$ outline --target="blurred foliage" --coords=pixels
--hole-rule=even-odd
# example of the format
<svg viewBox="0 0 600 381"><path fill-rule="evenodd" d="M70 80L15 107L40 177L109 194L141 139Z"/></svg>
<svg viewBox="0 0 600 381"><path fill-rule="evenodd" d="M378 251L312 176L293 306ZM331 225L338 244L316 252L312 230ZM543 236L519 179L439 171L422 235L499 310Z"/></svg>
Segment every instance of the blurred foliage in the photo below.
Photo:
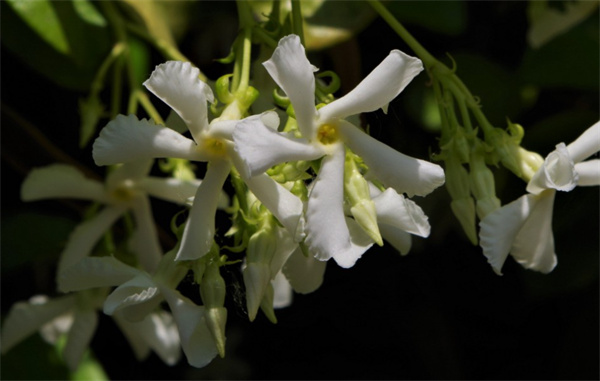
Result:
<svg viewBox="0 0 600 381"><path fill-rule="evenodd" d="M326 285L314 295L298 296L296 304L283 313L277 328L257 321L251 329L240 315L231 319L237 343L227 357L198 372L184 365L168 369L156 358L128 367L110 351L134 358L130 353L121 354L124 340L96 334L102 363L119 378L142 378L208 375L216 379L242 362L239 378L278 376L278 368L301 378L321 364L341 378L362 375L339 370L362 362L371 373L378 363L382 378L501 378L509 375L496 361L523 367L514 377L593 378L595 369L583 368L565 373L528 361L537 353L553 360L559 355L533 343L529 329L541 337L562 320L566 333L597 329L597 321L576 326L566 313L558 320L524 322L524 307L546 303L543 313L572 305L561 299L574 295L587 303L597 303L598 269L598 189L588 188L556 196L554 225L559 265L549 276L524 270L509 259L504 278L495 277L480 252L464 239L449 214L447 194L440 190L421 203L433 226L429 241L416 240L414 253L401 259L386 252L368 254L352 270L342 271L329 265ZM10 0L0 3L3 58L3 105L10 105L52 142L62 140L48 131L79 135L83 154L89 156L89 143L102 125L115 111L124 112L127 99L114 102L114 95L128 86L115 80L115 72L124 69L139 88L154 66L166 60L163 48L176 46L214 80L231 67L202 60L207 55L214 59L226 55L237 31L235 5L227 2L155 1L126 0L116 7L123 21L140 29L127 34L127 70L118 54L98 87L91 91L99 70L117 42L114 26L101 1ZM569 142L598 119L600 47L597 2L542 2L391 1L384 3L427 49L439 56L447 51L456 63L458 75L481 101L482 109L494 125L504 125L507 117L525 126L524 146L545 155L560 141ZM403 43L363 1L303 1L308 48L324 62L320 70L354 68L364 77L392 48L405 49ZM22 158L3 156L3 165L11 165L19 174L3 171L4 184L2 202L2 278L28 267L53 261L76 223L43 203L22 206L16 189L29 169ZM420 75L394 103L387 117L378 112L369 115L371 133L403 152L422 157L435 150L440 117L426 75ZM35 335L2 357L2 379L107 379L92 355L82 365L81 374L69 376L55 349ZM36 97L56 97L47 81L80 99L81 126L73 124L71 117L47 104L13 96L25 85ZM559 30L546 30L533 46L527 37L544 12L563 13L569 7L580 7ZM525 185L500 170L496 171L498 194L505 204L524 192ZM329 335L319 350L328 350L327 363L301 344L314 341L307 333ZM376 339L371 334L351 330L382 312ZM335 343L354 348L361 342L361 357L352 362L337 353ZM269 1L252 1L255 17L264 21L272 6ZM575 342L570 352L598 358L596 347ZM243 356L235 349L244 346L241 332L249 331L254 348ZM16 302L4 283L3 308ZM1 145L28 147L27 143L4 138ZM272 365L260 355L288 357ZM78 146L71 147L68 155L82 157ZM356 286L356 274L372 280ZM294 348L284 347L286 338L299 343ZM335 311L348 312L347 316L324 316ZM357 82L360 78L342 77L342 82ZM283 4L281 16L283 22L289 11ZM77 105L63 104L77 115ZM334 53L343 56L333 68ZM23 155L40 155L23 148ZM437 56L451 67L450 58ZM390 265L382 269L382 256ZM53 279L50 265L45 275ZM312 377L327 377L326 372Z"/></svg>

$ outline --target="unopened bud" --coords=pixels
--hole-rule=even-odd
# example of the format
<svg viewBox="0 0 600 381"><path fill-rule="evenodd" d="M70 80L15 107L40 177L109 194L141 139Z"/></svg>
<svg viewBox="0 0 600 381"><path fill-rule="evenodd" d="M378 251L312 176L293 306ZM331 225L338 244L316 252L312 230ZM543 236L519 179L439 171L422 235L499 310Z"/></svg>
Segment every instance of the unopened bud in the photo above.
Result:
<svg viewBox="0 0 600 381"><path fill-rule="evenodd" d="M226 286L224 280L220 274L219 267L219 263L215 262L208 264L204 272L200 286L200 292L204 305L209 308L223 307L226 293Z"/></svg>
<svg viewBox="0 0 600 381"><path fill-rule="evenodd" d="M209 329L217 347L220 357L223 358L225 357L225 343L226 339L225 334L225 330L227 318L227 309L223 307L215 307L213 308L207 308L205 317Z"/></svg>
<svg viewBox="0 0 600 381"><path fill-rule="evenodd" d="M248 313L250 321L254 320L271 280L271 272L269 264L259 263L248 263L243 272L243 277L246 290L246 300Z"/></svg>
<svg viewBox="0 0 600 381"><path fill-rule="evenodd" d="M449 156L446 161L446 186L452 199L451 208L454 214L460 223L469 240L475 245L477 244L477 237L475 221L475 204L471 196L470 190L469 175L467 171L456 156Z"/></svg>
<svg viewBox="0 0 600 381"><path fill-rule="evenodd" d="M483 155L480 153L474 153L471 158L470 165L470 172L471 190L477 202L477 214L480 219L483 219L486 215L500 207L500 200L496 197L495 188L495 182L493 174L486 164Z"/></svg>
<svg viewBox="0 0 600 381"><path fill-rule="evenodd" d="M262 300L260 306L261 309L265 315L273 324L277 324L277 319L275 315L274 308L274 290L273 286L270 281L266 289Z"/></svg>

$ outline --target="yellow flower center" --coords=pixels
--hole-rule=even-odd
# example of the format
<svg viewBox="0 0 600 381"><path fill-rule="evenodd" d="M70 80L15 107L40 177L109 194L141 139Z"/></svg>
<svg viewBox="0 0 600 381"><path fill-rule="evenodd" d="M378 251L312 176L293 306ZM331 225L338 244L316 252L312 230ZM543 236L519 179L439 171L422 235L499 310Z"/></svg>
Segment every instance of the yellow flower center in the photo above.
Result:
<svg viewBox="0 0 600 381"><path fill-rule="evenodd" d="M134 183L130 180L126 180L110 191L110 194L114 200L120 201L127 202L134 198L136 194L136 190L134 188Z"/></svg>
<svg viewBox="0 0 600 381"><path fill-rule="evenodd" d="M221 157L226 156L226 146L224 142L220 139L212 138L208 138L204 140L202 148L212 156Z"/></svg>
<svg viewBox="0 0 600 381"><path fill-rule="evenodd" d="M327 123L320 126L317 132L317 140L324 145L328 145L333 143L337 141L339 137L336 124L329 124Z"/></svg>

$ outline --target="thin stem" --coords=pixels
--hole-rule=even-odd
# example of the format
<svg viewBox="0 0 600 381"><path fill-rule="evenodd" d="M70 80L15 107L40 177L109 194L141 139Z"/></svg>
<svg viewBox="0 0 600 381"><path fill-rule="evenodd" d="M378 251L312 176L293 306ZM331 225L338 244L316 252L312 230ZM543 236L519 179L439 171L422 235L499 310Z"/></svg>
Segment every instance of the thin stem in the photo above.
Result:
<svg viewBox="0 0 600 381"><path fill-rule="evenodd" d="M304 47L305 41L303 27L303 18L301 8L301 0L292 0L292 26L294 33L300 37L301 42Z"/></svg>
<svg viewBox="0 0 600 381"><path fill-rule="evenodd" d="M125 44L121 42L117 42L113 47L108 55L102 63L92 83L91 88L91 93L98 94L102 90L105 77L107 72L109 68L120 56L126 48Z"/></svg>
<svg viewBox="0 0 600 381"><path fill-rule="evenodd" d="M141 105L148 114L156 123L161 125L165 125L164 121L156 109L151 102L147 94L147 93L137 89L136 94L137 99Z"/></svg>
<svg viewBox="0 0 600 381"><path fill-rule="evenodd" d="M366 0L399 36L403 39L424 63L428 70L440 62L430 54L403 26L378 0Z"/></svg>

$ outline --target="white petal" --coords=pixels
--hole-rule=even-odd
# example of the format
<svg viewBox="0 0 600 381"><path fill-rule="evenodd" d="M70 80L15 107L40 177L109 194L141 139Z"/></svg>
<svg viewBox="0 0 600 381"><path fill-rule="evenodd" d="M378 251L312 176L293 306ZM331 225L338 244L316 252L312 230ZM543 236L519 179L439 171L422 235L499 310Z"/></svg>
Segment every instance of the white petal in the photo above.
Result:
<svg viewBox="0 0 600 381"><path fill-rule="evenodd" d="M54 198L72 198L99 201L105 203L108 201L104 187L101 182L87 178L77 169L73 166L62 164L54 164L45 167L33 169L28 175L24 181L21 188L21 199L24 201L31 201Z"/></svg>
<svg viewBox="0 0 600 381"><path fill-rule="evenodd" d="M72 310L58 316L42 326L39 331L40 336L48 343L54 346L62 336L68 333L73 323L74 319L74 315Z"/></svg>
<svg viewBox="0 0 600 381"><path fill-rule="evenodd" d="M346 224L343 207L343 183L345 150L340 144L330 155L323 158L319 172L309 197L306 214L306 243L310 249L311 254L320 260L326 261L330 258L340 255L351 249L350 233Z"/></svg>
<svg viewBox="0 0 600 381"><path fill-rule="evenodd" d="M291 305L293 297L293 291L289 282L283 273L279 271L271 283L274 291L273 304L273 308L278 309L287 307Z"/></svg>
<svg viewBox="0 0 600 381"><path fill-rule="evenodd" d="M188 199L195 196L195 194L201 182L200 180L183 180L172 178L146 177L140 181L138 186L150 195L154 197L173 202L181 205L185 205Z"/></svg>
<svg viewBox="0 0 600 381"><path fill-rule="evenodd" d="M218 353L216 344L208 327L205 314L206 310L204 306L198 306L188 299L179 294L177 291L166 289L161 291L164 295L170 307L178 328L182 347L185 354L190 365L200 368L209 364Z"/></svg>
<svg viewBox="0 0 600 381"><path fill-rule="evenodd" d="M572 159L576 163L578 163L600 150L600 120L589 128L574 141L567 146L567 149Z"/></svg>
<svg viewBox="0 0 600 381"><path fill-rule="evenodd" d="M300 39L297 35L288 35L280 40L270 60L262 63L277 84L286 94L292 103L298 124L299 129L303 137L311 140L316 132L315 127L315 85L314 72L316 69L308 60L304 48L301 44Z"/></svg>
<svg viewBox="0 0 600 381"><path fill-rule="evenodd" d="M488 214L480 223L480 244L487 259L493 269L498 275L502 275L501 269L512 247L514 240L528 218L539 199L540 196L530 194L526 194L518 199Z"/></svg>
<svg viewBox="0 0 600 381"><path fill-rule="evenodd" d="M67 269L78 262L82 259L89 256L92 250L104 233L106 233L114 222L123 214L126 208L122 206L108 206L91 219L79 224L70 235L65 248L60 257L58 265L58 278Z"/></svg>
<svg viewBox="0 0 600 381"><path fill-rule="evenodd" d="M106 298L103 308L103 312L108 315L111 315L117 311L122 310L125 317L131 321L137 321L142 320L145 316L156 308L162 299L156 283L147 274L141 273L134 278L124 283L118 287Z"/></svg>
<svg viewBox="0 0 600 381"><path fill-rule="evenodd" d="M594 159L575 164L575 170L578 174L579 179L577 185L582 186L596 186L600 185L600 159Z"/></svg>
<svg viewBox="0 0 600 381"><path fill-rule="evenodd" d="M131 238L129 245L131 250L135 253L139 263L143 269L149 273L154 273L162 257L163 252L158 239L158 235L152 215L151 209L148 197L144 196L134 198L132 209L136 223L136 228Z"/></svg>
<svg viewBox="0 0 600 381"><path fill-rule="evenodd" d="M12 306L3 322L1 341L1 350L3 355L16 345L32 334L56 317L61 315L70 310L75 304L75 295L70 295L50 300L46 298L33 298L28 302L17 302Z"/></svg>
<svg viewBox="0 0 600 381"><path fill-rule="evenodd" d="M271 212L293 237L296 242L301 241L304 237L304 229L303 204L299 197L293 194L284 187L265 174L260 175L246 179L245 181L249 189Z"/></svg>
<svg viewBox="0 0 600 381"><path fill-rule="evenodd" d="M292 236L287 229L276 227L276 249L270 264L270 270L272 277L275 277L281 270L283 266L288 259L291 254L297 249L298 245L294 240Z"/></svg>
<svg viewBox="0 0 600 381"><path fill-rule="evenodd" d="M109 172L106 178L107 189L113 189L126 182L132 182L136 183L146 177L148 173L149 173L154 162L154 159L144 159L128 162L117 166L115 170Z"/></svg>
<svg viewBox="0 0 600 381"><path fill-rule="evenodd" d="M517 262L525 268L547 273L553 270L557 263L556 255L554 251L554 240L552 230L552 224L553 204L556 191L550 190L541 194L530 215L517 235L513 243L511 250L511 254Z"/></svg>
<svg viewBox="0 0 600 381"><path fill-rule="evenodd" d="M284 265L282 271L295 291L302 294L310 293L318 289L322 284L327 263L327 262L320 261L310 255L305 256L300 248L297 248L292 254Z"/></svg>
<svg viewBox="0 0 600 381"><path fill-rule="evenodd" d="M125 264L113 257L105 256L107 257L89 257L81 259L80 261L62 272L58 279L58 289L62 292L78 291L86 289L101 287L117 286L126 282L139 274L140 270Z"/></svg>
<svg viewBox="0 0 600 381"><path fill-rule="evenodd" d="M388 224L379 223L380 232L383 238L397 250L399 251L401 255L405 255L409 253L412 245L412 238L410 234L405 231L398 228L394 226L386 225Z"/></svg>
<svg viewBox="0 0 600 381"><path fill-rule="evenodd" d="M183 234L180 247L175 260L192 260L197 259L205 255L210 249L212 245L215 232L215 215L221 192L224 183L229 173L231 166L228 161L216 161L210 163L205 178L197 191Z"/></svg>
<svg viewBox="0 0 600 381"><path fill-rule="evenodd" d="M63 350L63 354L65 361L72 372L76 370L85 352L89 346L96 329L98 322L98 317L95 310L76 310L74 317L74 321L68 334L67 341Z"/></svg>
<svg viewBox="0 0 600 381"><path fill-rule="evenodd" d="M408 84L409 82L423 70L422 62L417 58L408 55L398 50L393 50L364 80L349 93L342 97L319 109L319 119L324 122L333 118L344 118L348 116L366 112L371 112L383 107L385 112L388 103L394 99Z"/></svg>
<svg viewBox="0 0 600 381"><path fill-rule="evenodd" d="M556 150L552 152L547 156L542 165L533 176L527 186L527 191L534 194L538 194L549 188L564 191L570 191L576 186L578 179L578 175L574 168L574 162L563 142L556 146Z"/></svg>
<svg viewBox="0 0 600 381"><path fill-rule="evenodd" d="M345 221L351 237L351 245L349 249L338 253L332 257L340 267L347 268L352 267L361 256L372 246L374 242L358 223L354 220L350 218L346 218Z"/></svg>
<svg viewBox="0 0 600 381"><path fill-rule="evenodd" d="M108 165L122 163L151 158L165 158L169 157L186 159L194 161L208 161L207 155L199 151L195 142L168 128L152 124L145 120L139 120L133 115L128 116L118 115L115 119L107 124L93 144L93 155L96 165Z"/></svg>
<svg viewBox="0 0 600 381"><path fill-rule="evenodd" d="M235 150L242 159L244 164L239 168L241 174L245 177L253 176L263 172L275 165L284 162L302 160L312 160L323 156L324 152L319 145L313 145L309 143L304 139L296 139L292 138L287 134L277 132L264 125L258 118L248 118L241 121L237 124L233 134L233 138L235 145Z"/></svg>
<svg viewBox="0 0 600 381"><path fill-rule="evenodd" d="M192 66L189 62L170 61L157 66L148 80L144 82L144 86L172 108L184 120L196 142L199 142L201 132L206 129L208 125L207 102L214 102L214 97L212 91L208 85L199 79L199 69Z"/></svg>
<svg viewBox="0 0 600 381"><path fill-rule="evenodd" d="M393 188L389 188L381 194L373 198L377 214L377 219L378 223L386 224L397 228L409 233L424 237L428 237L430 232L430 226L428 222L428 218L417 204L410 200L399 194Z"/></svg>
<svg viewBox="0 0 600 381"><path fill-rule="evenodd" d="M383 182L386 186L390 186L400 193L407 193L410 198L414 195L425 196L444 183L445 179L443 168L435 164L407 156L376 140L349 123L344 121L340 121L339 128L349 148L364 159L364 161L379 180Z"/></svg>
<svg viewBox="0 0 600 381"><path fill-rule="evenodd" d="M139 348L136 352L136 356L140 362L144 360L147 355L150 348L168 365L173 366L179 361L181 354L179 335L175 322L171 314L165 311L159 311L146 316L143 320L139 322L132 323L122 317L117 313L113 316L133 348Z"/></svg>

